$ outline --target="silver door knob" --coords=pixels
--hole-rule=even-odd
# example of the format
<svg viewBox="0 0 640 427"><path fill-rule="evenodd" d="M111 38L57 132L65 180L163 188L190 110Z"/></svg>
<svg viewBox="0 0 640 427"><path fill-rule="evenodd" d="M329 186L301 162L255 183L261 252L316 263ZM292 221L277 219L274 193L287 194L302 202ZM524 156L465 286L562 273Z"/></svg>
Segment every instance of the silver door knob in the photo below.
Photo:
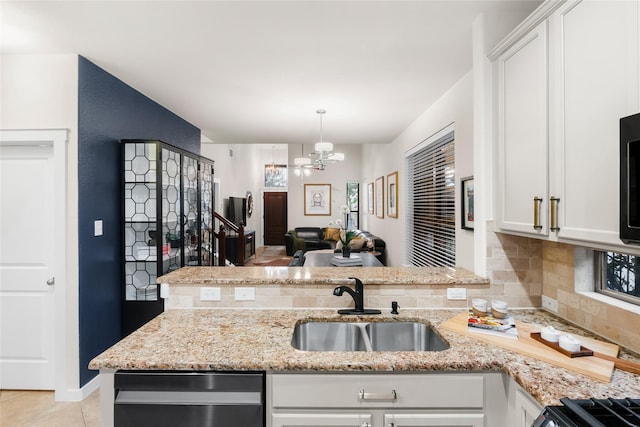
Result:
<svg viewBox="0 0 640 427"><path fill-rule="evenodd" d="M49 278L46 282L46 283L48 286L52 286L55 285L55 277L53 277Z"/></svg>

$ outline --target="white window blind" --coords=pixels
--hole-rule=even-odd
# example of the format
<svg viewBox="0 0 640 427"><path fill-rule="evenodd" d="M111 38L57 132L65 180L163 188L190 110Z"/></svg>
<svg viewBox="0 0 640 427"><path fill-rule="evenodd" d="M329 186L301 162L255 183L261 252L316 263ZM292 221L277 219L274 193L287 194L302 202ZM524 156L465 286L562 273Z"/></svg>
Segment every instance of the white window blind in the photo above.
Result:
<svg viewBox="0 0 640 427"><path fill-rule="evenodd" d="M407 262L415 266L455 266L455 177L454 132L448 132L444 136L434 137L433 141L428 140L406 157L407 182L407 252Z"/></svg>

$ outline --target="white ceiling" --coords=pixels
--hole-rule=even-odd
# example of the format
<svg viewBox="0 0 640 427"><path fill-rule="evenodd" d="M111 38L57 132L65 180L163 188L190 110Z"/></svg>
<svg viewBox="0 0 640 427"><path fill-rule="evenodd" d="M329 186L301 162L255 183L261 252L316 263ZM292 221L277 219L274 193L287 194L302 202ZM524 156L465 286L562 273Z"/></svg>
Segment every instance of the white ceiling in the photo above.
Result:
<svg viewBox="0 0 640 427"><path fill-rule="evenodd" d="M500 13L532 11L541 1L506 0L492 1L304 1L7 1L1 0L0 7L2 53L33 52L77 53L85 57L201 129L205 135L217 143L311 143L319 138L318 108L324 108L324 139L336 143L386 143L393 139L472 67L471 30L473 19L481 12Z"/></svg>

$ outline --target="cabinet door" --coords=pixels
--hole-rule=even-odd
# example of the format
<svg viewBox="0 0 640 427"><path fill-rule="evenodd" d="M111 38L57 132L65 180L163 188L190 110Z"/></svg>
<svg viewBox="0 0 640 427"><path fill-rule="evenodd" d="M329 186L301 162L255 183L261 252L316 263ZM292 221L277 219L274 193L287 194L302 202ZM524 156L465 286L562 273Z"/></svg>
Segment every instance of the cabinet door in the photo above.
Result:
<svg viewBox="0 0 640 427"><path fill-rule="evenodd" d="M354 414L328 413L297 413L295 414L273 414L271 427L323 427L327 426L336 427L372 427L372 415L368 413Z"/></svg>
<svg viewBox="0 0 640 427"><path fill-rule="evenodd" d="M516 418L514 426L519 427L531 427L543 408L536 402L524 391L518 388L515 393L515 404Z"/></svg>
<svg viewBox="0 0 640 427"><path fill-rule="evenodd" d="M536 235L547 235L548 165L548 128L547 107L548 103L547 72L547 25L546 20L525 36L499 57L496 62L498 94L497 104L498 108L497 133L498 141L498 185L496 193L498 200L496 216L497 224L500 229ZM534 223L534 199L543 199L540 203L538 223Z"/></svg>
<svg viewBox="0 0 640 427"><path fill-rule="evenodd" d="M456 414L384 414L384 427L438 427L442 426L469 427L484 427L484 414Z"/></svg>
<svg viewBox="0 0 640 427"><path fill-rule="evenodd" d="M601 1L571 1L559 8L550 19L551 61L551 77L553 98L551 115L553 122L553 142L558 148L553 156L554 162L552 185L554 195L559 197L559 238L575 239L606 244L621 244L618 236L619 220L619 118L639 112L640 108L639 81L638 1L607 2Z"/></svg>

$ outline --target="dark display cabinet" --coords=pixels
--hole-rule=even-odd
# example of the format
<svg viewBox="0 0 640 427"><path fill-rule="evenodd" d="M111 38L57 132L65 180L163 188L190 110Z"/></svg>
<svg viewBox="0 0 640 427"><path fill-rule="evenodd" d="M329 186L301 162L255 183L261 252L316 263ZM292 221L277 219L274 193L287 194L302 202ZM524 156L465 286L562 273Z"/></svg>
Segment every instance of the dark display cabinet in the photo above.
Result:
<svg viewBox="0 0 640 427"><path fill-rule="evenodd" d="M156 140L122 140L123 174L123 275L124 281L122 319L122 333L127 335L163 311L163 301L160 297L160 286L156 284L157 278L186 265L214 265L213 244L214 162L210 160Z"/></svg>

